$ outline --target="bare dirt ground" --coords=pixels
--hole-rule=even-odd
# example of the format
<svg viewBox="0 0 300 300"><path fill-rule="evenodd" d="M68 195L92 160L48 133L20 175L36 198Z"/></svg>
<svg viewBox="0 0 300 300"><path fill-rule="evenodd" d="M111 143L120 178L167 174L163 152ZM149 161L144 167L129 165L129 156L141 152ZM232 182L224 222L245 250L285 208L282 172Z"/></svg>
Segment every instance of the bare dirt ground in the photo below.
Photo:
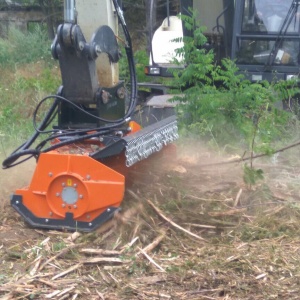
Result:
<svg viewBox="0 0 300 300"><path fill-rule="evenodd" d="M0 205L0 299L204 299L299 299L300 285L300 248L299 227L300 223L299 186L300 168L296 163L299 149L278 156L257 161L256 165L264 169L265 179L252 188L243 183L242 164L208 165L224 159L199 146L179 147L178 157L172 160L166 157L149 162L148 170L134 170L134 182L126 191L122 212L95 232L85 234L29 229L9 205L9 195L17 188L29 183L34 165L33 161L9 170L1 170Z"/></svg>

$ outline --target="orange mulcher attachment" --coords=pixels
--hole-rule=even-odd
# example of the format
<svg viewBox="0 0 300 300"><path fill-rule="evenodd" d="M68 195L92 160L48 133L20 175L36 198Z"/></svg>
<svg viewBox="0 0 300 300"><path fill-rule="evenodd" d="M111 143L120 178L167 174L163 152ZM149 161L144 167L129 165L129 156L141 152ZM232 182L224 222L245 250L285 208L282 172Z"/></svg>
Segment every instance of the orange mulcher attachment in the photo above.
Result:
<svg viewBox="0 0 300 300"><path fill-rule="evenodd" d="M82 155L62 154L53 151L48 153L44 153L40 155L36 169L29 187L17 190L12 198L12 205L25 219L31 226L36 227L59 229L65 228L74 230L89 231L94 229L104 222L108 220L118 208L123 198L125 186L124 176L90 157Z"/></svg>
<svg viewBox="0 0 300 300"><path fill-rule="evenodd" d="M112 217L119 208L124 196L126 170L133 165L159 151L166 145L174 141L178 137L176 119L173 115L142 128L136 122L132 121L128 124L132 131L123 137L105 138L100 137L103 143L99 143L99 139L87 139L80 143L76 143L39 154L37 166L31 182L28 187L16 190L11 199L11 205L24 218L27 223L33 227L52 229L62 229L84 231L91 231L98 227ZM149 108L148 114L143 116L149 121L149 112L152 116L156 109ZM58 146L62 143L55 140L52 147Z"/></svg>

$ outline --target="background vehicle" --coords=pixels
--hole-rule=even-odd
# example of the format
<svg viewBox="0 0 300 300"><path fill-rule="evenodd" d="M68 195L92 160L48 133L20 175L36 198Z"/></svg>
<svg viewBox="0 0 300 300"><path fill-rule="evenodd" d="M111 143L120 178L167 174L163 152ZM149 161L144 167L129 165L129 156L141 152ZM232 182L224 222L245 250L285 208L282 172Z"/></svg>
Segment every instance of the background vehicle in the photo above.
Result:
<svg viewBox="0 0 300 300"><path fill-rule="evenodd" d="M208 40L207 49L213 48L215 52L215 59L219 62L222 58L227 57L235 60L238 67L250 80L255 81L266 80L270 81L277 80L287 80L299 75L299 55L300 33L299 25L300 9L298 0L277 1L265 0L199 0L195 1L189 0L180 0L180 13L185 14L189 14L188 8L191 7L198 12L198 17L200 24L206 26L204 33ZM150 66L146 68L148 75L169 76L167 69L172 66L169 61L173 53L166 54L163 60L159 49L168 49L164 44L169 44L171 39L158 37L159 33L155 32L153 38L152 52L150 62ZM193 34L184 29L173 31L172 22L170 16L168 16L164 22L164 32L171 31L171 38L184 36Z"/></svg>

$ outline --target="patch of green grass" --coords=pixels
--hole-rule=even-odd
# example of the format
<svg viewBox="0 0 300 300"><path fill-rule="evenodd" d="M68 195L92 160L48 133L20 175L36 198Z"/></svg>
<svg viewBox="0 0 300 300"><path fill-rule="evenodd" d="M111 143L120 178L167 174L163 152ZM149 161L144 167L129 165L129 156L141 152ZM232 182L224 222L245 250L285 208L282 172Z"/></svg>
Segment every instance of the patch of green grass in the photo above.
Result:
<svg viewBox="0 0 300 300"><path fill-rule="evenodd" d="M14 28L10 29L7 39L0 39L0 65L6 67L12 67L19 64L29 63L34 62L38 60L50 60L51 56L50 48L51 42L48 38L45 29L40 26L36 26L35 29L30 32L25 33L21 31Z"/></svg>
<svg viewBox="0 0 300 300"><path fill-rule="evenodd" d="M53 252L57 252L65 248L66 248L66 243L63 241L59 241L57 242L52 244L52 250Z"/></svg>
<svg viewBox="0 0 300 300"><path fill-rule="evenodd" d="M25 141L28 137L32 135L34 131L32 120L34 111L37 105L42 98L50 94L55 94L60 84L60 76L55 68L50 68L41 61L40 64L20 67L15 70L6 69L4 72L11 80L8 82L3 83L2 88L0 88L0 131L2 144L6 147L13 147ZM51 104L51 101L45 103L41 108L42 115L48 109Z"/></svg>

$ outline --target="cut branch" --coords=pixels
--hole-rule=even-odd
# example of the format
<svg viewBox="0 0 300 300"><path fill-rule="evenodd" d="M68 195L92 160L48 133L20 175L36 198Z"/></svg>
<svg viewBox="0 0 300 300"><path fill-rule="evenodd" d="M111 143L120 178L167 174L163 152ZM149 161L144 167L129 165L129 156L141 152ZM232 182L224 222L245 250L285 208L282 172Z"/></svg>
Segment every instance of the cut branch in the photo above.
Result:
<svg viewBox="0 0 300 300"><path fill-rule="evenodd" d="M139 248L138 248L139 250L150 262L151 263L157 267L157 268L163 272L166 272L165 269L164 269L153 260L143 249Z"/></svg>
<svg viewBox="0 0 300 300"><path fill-rule="evenodd" d="M193 237L202 241L206 241L206 240L198 235L197 235L182 227L177 224L164 215L161 210L154 205L150 200L147 200L148 204L154 209L157 214L171 225L176 228L184 232Z"/></svg>
<svg viewBox="0 0 300 300"><path fill-rule="evenodd" d="M81 248L80 253L91 255L95 255L110 256L116 256L121 254L121 252L119 251L112 250L96 249L82 249Z"/></svg>
<svg viewBox="0 0 300 300"><path fill-rule="evenodd" d="M151 243L142 249L145 253L151 252L151 251L157 247L164 238L166 234L166 232L164 232L159 236ZM138 252L137 256L139 254Z"/></svg>

